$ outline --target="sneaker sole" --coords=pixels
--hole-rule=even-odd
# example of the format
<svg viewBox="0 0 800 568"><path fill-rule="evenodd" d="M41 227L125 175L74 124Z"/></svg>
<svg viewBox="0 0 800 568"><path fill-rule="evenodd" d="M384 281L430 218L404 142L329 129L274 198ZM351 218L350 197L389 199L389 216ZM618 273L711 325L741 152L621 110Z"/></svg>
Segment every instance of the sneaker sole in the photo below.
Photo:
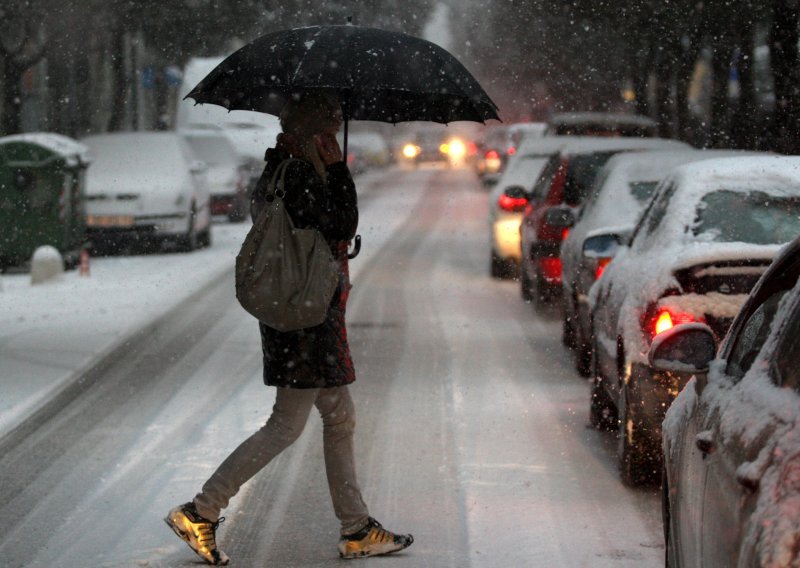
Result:
<svg viewBox="0 0 800 568"><path fill-rule="evenodd" d="M206 558L199 554L197 550L192 545L190 536L184 531L169 517L165 517L164 521L180 539L184 541L191 550L204 561L212 565L220 565L224 566L229 564L229 560L222 560L216 563L210 563Z"/></svg>
<svg viewBox="0 0 800 568"><path fill-rule="evenodd" d="M410 537L409 541L402 545L391 545L387 546L387 549L383 550L377 548L372 550L368 550L355 552L349 554L339 551L339 557L342 559L356 559L382 555L388 555L408 548L413 542L413 537Z"/></svg>

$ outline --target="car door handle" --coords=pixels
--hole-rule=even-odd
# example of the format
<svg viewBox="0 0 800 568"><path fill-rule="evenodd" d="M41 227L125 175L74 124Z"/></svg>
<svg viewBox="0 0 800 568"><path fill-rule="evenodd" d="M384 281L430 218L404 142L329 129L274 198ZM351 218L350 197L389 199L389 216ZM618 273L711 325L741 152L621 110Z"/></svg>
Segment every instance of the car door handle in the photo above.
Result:
<svg viewBox="0 0 800 568"><path fill-rule="evenodd" d="M713 436L711 431L704 431L697 434L695 438L695 443L696 447L700 450L704 458L713 452L715 446Z"/></svg>

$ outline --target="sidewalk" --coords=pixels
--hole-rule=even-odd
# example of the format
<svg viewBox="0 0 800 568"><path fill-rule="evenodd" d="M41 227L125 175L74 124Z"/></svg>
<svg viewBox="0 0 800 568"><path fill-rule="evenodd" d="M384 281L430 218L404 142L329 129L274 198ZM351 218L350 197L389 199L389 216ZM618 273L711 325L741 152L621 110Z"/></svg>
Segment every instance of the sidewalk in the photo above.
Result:
<svg viewBox="0 0 800 568"><path fill-rule="evenodd" d="M99 258L92 259L90 277L82 277L75 271L68 271L60 281L31 286L29 274L0 275L0 439L68 385L142 329L233 267L236 255L250 223L213 226L213 247L186 254L168 254ZM397 211L410 211L428 177L436 172L411 172L402 177L392 170L365 174L356 180L361 198L359 232L364 236L364 245L358 259L351 263L351 280L356 281L360 271L406 217ZM390 178L392 187L383 187Z"/></svg>

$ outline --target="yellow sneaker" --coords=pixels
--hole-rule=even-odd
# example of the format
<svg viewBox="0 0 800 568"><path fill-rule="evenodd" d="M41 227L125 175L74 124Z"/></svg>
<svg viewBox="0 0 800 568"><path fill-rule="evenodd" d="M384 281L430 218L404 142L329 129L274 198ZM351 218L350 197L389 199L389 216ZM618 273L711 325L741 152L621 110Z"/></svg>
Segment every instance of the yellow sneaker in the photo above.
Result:
<svg viewBox="0 0 800 568"><path fill-rule="evenodd" d="M216 529L225 518L220 518L218 522L213 523L198 514L193 503L189 502L172 509L164 520L170 528L196 552L199 556L211 565L228 565L229 557L223 552L217 548L215 537Z"/></svg>
<svg viewBox="0 0 800 568"><path fill-rule="evenodd" d="M387 554L395 552L406 548L413 543L413 535L398 535L386 530L373 518L369 517L368 524L361 530L351 535L343 536L338 544L340 557L349 559L363 557Z"/></svg>

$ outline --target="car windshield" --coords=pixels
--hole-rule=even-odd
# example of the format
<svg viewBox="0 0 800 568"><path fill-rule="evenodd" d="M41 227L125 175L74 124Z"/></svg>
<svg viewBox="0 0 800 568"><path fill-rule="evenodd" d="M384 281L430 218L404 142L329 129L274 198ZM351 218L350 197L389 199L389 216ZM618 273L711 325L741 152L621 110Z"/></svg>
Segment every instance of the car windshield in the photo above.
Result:
<svg viewBox="0 0 800 568"><path fill-rule="evenodd" d="M645 205L653 195L658 184L658 181L640 181L629 183L630 194L635 198L640 205Z"/></svg>
<svg viewBox="0 0 800 568"><path fill-rule="evenodd" d="M800 233L800 197L780 197L759 191L745 193L728 190L718 190L705 196L697 210L697 217L692 229L694 235L720 242L744 242L756 244L777 244L790 241Z"/></svg>
<svg viewBox="0 0 800 568"><path fill-rule="evenodd" d="M594 153L574 156L570 159L565 188L565 202L571 205L577 205L583 202L600 170L605 164L615 153L605 152L603 153Z"/></svg>
<svg viewBox="0 0 800 568"><path fill-rule="evenodd" d="M185 163L177 137L159 135L142 137L110 136L91 137L83 140L90 149L94 167L89 169L89 176L108 175L113 177L126 176L140 177L144 174L153 177L158 176L171 177Z"/></svg>

